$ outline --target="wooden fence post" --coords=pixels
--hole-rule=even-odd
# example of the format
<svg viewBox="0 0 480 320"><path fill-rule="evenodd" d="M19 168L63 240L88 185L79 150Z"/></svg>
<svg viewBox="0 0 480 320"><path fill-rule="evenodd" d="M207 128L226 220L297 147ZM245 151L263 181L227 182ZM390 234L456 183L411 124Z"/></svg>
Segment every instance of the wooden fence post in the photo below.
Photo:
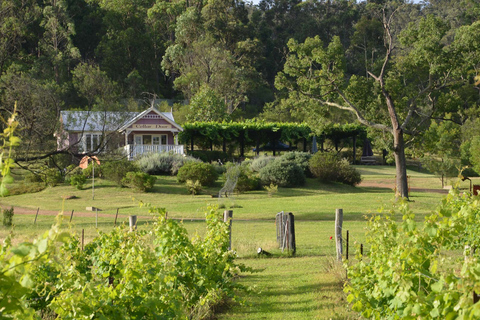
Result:
<svg viewBox="0 0 480 320"><path fill-rule="evenodd" d="M228 250L231 250L231 246L232 230L232 226L233 210L225 210L224 213L224 222L228 222L229 220L229 245Z"/></svg>
<svg viewBox="0 0 480 320"><path fill-rule="evenodd" d="M117 209L115 219L114 226L116 226L117 220L119 209L118 207Z"/></svg>
<svg viewBox="0 0 480 320"><path fill-rule="evenodd" d="M295 231L294 222L294 217L293 213L289 212L287 217L288 225L288 246L292 253L292 255L295 255L296 251Z"/></svg>
<svg viewBox="0 0 480 320"><path fill-rule="evenodd" d="M349 230L347 230L346 233L346 260L350 259L349 258Z"/></svg>
<svg viewBox="0 0 480 320"><path fill-rule="evenodd" d="M37 208L36 216L35 217L34 224L36 224L37 219L39 211L39 208Z"/></svg>
<svg viewBox="0 0 480 320"><path fill-rule="evenodd" d="M342 247L342 235L343 215L343 209L336 209L335 224L335 231L336 245L337 259L338 261L342 261L343 248Z"/></svg>
<svg viewBox="0 0 480 320"><path fill-rule="evenodd" d="M283 229L284 226L283 221L283 211L278 213L277 213L275 217L276 230L278 247L283 249L283 236L284 232Z"/></svg>
<svg viewBox="0 0 480 320"><path fill-rule="evenodd" d="M70 219L70 223L72 221L74 210L72 210Z"/></svg>
<svg viewBox="0 0 480 320"><path fill-rule="evenodd" d="M136 230L137 226L137 217L136 215L133 215L129 216L129 221L130 231Z"/></svg>

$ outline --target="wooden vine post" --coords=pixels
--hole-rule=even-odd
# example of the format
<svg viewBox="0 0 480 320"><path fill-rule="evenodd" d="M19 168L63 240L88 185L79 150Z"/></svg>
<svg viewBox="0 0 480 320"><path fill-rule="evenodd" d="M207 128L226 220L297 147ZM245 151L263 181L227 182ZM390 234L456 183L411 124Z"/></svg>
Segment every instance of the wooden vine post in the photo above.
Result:
<svg viewBox="0 0 480 320"><path fill-rule="evenodd" d="M342 247L342 235L343 215L343 209L336 209L335 224L335 231L336 245L337 259L338 261L342 261L343 248Z"/></svg>
<svg viewBox="0 0 480 320"><path fill-rule="evenodd" d="M349 258L349 230L347 230L346 233L346 259L347 261Z"/></svg>
<svg viewBox="0 0 480 320"><path fill-rule="evenodd" d="M130 231L132 231L136 230L137 226L137 217L136 215L132 215L130 216L129 217L129 223Z"/></svg>
<svg viewBox="0 0 480 320"><path fill-rule="evenodd" d="M35 217L34 224L36 224L37 219L39 212L39 208L37 208L36 216Z"/></svg>
<svg viewBox="0 0 480 320"><path fill-rule="evenodd" d="M291 249L291 254L295 256L296 250L295 229L294 222L294 217L293 213L289 212L287 218L288 236L288 246L290 251Z"/></svg>
<svg viewBox="0 0 480 320"><path fill-rule="evenodd" d="M225 210L224 213L224 217L223 215L224 221L225 223L229 222L229 243L228 250L231 250L232 229L232 222L233 214L233 210Z"/></svg>

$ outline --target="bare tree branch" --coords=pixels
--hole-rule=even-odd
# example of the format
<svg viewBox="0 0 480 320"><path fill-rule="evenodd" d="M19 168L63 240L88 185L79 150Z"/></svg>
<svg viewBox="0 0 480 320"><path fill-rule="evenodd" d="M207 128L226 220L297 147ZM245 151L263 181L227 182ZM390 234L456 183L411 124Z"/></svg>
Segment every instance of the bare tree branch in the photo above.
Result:
<svg viewBox="0 0 480 320"><path fill-rule="evenodd" d="M342 110L346 110L352 113L356 116L358 121L364 125L374 128L387 131L392 132L392 128L385 125L376 123L366 120L362 114L345 96L339 89L335 92L337 92L347 104L346 106L341 104L321 99L310 94L305 92L301 93L308 96L312 99L322 104L334 107Z"/></svg>

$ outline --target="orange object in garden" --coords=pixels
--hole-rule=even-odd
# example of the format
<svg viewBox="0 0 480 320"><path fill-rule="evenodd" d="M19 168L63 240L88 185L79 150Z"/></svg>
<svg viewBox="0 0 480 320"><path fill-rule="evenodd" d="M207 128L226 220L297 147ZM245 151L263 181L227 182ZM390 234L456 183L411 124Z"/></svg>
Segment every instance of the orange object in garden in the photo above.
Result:
<svg viewBox="0 0 480 320"><path fill-rule="evenodd" d="M90 160L92 159L95 160L98 165L100 165L100 163L99 159L95 156L86 156L82 158L79 165L80 168L85 169L88 167L89 161Z"/></svg>
<svg viewBox="0 0 480 320"><path fill-rule="evenodd" d="M476 195L474 196L480 195L480 185L473 185L473 195Z"/></svg>

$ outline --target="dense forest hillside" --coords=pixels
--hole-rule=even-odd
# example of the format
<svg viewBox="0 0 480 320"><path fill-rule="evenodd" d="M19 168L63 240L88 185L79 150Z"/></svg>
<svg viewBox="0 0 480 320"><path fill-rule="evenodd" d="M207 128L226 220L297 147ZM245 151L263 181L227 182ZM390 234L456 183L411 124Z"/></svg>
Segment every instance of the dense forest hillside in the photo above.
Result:
<svg viewBox="0 0 480 320"><path fill-rule="evenodd" d="M480 38L478 34L480 11L479 0L386 1L324 0L262 0L256 5L249 1L231 0L3 0L0 5L0 102L5 119L16 103L24 141L38 150L54 149L53 133L57 130L59 110L142 110L153 101L161 102L158 107L165 110L173 109L177 121L239 120L253 118L269 120L306 122L315 127L357 121L378 129L376 144L379 148L393 148L391 136L385 138L385 131L391 131L392 111L382 105L394 105L409 149L418 142L434 141L439 130L457 134L450 138L463 144L464 159L471 159L471 145L479 145L477 123L479 90L475 81L480 65ZM430 149L444 157L447 151L433 144ZM206 118L204 108L215 110ZM454 154L460 155L459 149L451 148ZM418 136L430 132L430 137Z"/></svg>

